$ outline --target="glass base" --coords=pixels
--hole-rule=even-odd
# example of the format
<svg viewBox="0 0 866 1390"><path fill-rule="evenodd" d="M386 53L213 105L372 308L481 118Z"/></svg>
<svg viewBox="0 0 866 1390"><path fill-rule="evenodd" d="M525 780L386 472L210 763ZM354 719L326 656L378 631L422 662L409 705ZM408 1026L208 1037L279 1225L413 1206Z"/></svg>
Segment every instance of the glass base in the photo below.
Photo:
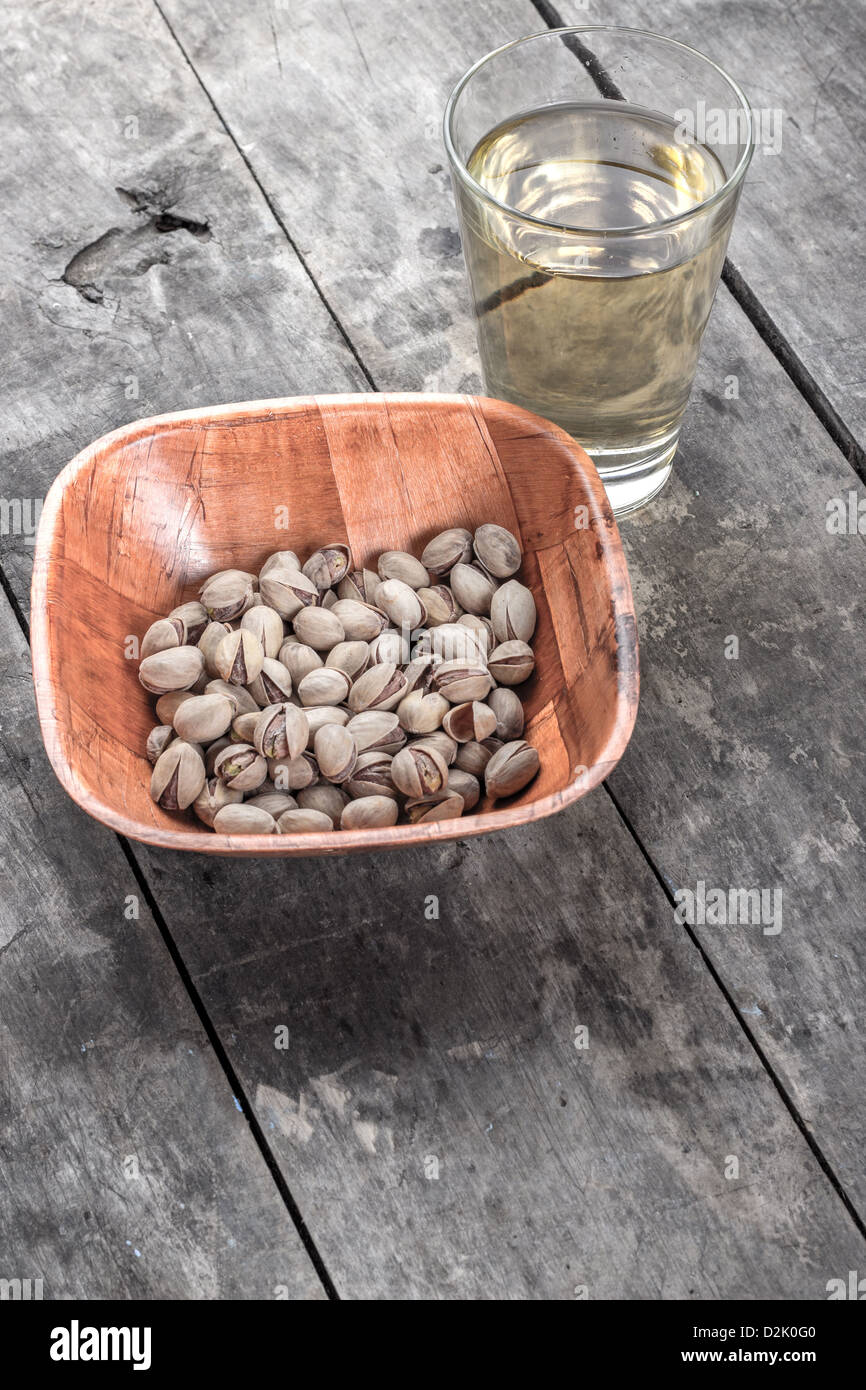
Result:
<svg viewBox="0 0 866 1390"><path fill-rule="evenodd" d="M656 444L651 453L644 451L618 451L588 450L600 475L615 516L620 517L638 510L656 497L669 479L678 442L678 437L660 450Z"/></svg>

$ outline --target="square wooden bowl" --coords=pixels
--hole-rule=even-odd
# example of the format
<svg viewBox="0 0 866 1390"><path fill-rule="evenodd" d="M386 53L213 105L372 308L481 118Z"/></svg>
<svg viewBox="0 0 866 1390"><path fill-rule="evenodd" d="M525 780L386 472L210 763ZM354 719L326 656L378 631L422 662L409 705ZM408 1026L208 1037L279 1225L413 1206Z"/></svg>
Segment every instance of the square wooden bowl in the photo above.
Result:
<svg viewBox="0 0 866 1390"><path fill-rule="evenodd" d="M33 663L39 718L50 761L67 792L90 814L120 833L158 846L220 854L333 854L466 837L548 816L586 793L612 771L630 737L638 701L637 638L630 586L617 528L597 473L585 452L559 428L519 408L494 400L460 396L360 394L247 403L139 421L100 439L73 459L52 485L41 516L32 589ZM369 565L389 547L419 553L429 537L450 526L473 528L485 521L498 522L518 535L525 554L519 577L533 590L538 610L535 676L520 689L527 713L527 737L540 751L541 773L520 795L494 806L487 800L463 819L360 831L263 836L216 835L188 813L167 814L150 800L145 740L156 720L151 698L140 685L127 640L196 592L206 575L229 566L256 572L269 552L291 547L304 557L325 541L349 542L356 565Z"/></svg>

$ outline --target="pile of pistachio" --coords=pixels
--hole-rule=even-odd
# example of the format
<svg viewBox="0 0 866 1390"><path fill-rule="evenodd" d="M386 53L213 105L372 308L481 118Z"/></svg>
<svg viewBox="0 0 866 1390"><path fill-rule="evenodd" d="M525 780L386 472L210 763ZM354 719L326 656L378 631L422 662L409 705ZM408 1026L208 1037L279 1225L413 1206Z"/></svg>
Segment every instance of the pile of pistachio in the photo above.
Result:
<svg viewBox="0 0 866 1390"><path fill-rule="evenodd" d="M391 826L402 816L414 824L457 817L477 806L483 786L490 799L512 796L528 784L540 767L536 749L522 739L525 713L515 688L534 671L535 605L531 591L514 577L522 557L516 537L500 526L485 523L474 532L452 528L432 538L419 559L403 551L384 552L375 572L353 568L348 546L329 543L301 563L289 549L270 555L258 575L234 569L216 573L203 584L199 600L185 603L151 625L141 641L139 678L155 697L158 723L147 739L152 799L169 811L192 809L203 823L224 834L265 834Z"/></svg>

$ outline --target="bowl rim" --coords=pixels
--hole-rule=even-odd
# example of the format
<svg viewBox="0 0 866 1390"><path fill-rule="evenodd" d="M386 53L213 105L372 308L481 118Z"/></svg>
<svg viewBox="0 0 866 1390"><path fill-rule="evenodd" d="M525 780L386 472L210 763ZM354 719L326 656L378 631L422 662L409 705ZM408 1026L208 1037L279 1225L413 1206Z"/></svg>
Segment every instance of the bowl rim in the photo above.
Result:
<svg viewBox="0 0 866 1390"><path fill-rule="evenodd" d="M161 848L220 855L266 856L273 855L321 856L410 846L443 840L463 839L544 819L584 796L607 777L624 753L636 719L639 690L638 639L632 591L618 530L600 478L586 451L560 427L522 408L491 397L462 393L360 392L315 394L255 400L160 414L129 422L89 443L61 469L46 494L37 531L31 587L31 648L37 711L44 744L54 773L71 798L93 818L124 837ZM618 579L611 587L614 631L617 637L616 712L600 757L588 768L576 767L567 786L536 801L437 822L355 830L267 835L232 835L147 824L113 807L81 783L64 752L61 723L54 710L51 673L52 638L47 589L66 489L107 450L131 443L158 430L243 419L244 423L262 422L309 407L350 405L354 407L412 404L422 399L427 405L489 407L524 416L535 433L547 434L566 446L584 487L605 573ZM534 723L553 716L556 708L549 701Z"/></svg>

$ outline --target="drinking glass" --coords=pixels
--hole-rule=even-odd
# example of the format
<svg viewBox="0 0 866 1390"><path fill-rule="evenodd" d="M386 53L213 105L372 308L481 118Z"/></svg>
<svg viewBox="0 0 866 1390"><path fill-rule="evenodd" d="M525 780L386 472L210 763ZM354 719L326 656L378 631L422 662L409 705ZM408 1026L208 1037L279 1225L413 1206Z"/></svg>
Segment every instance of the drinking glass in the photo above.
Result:
<svg viewBox="0 0 866 1390"><path fill-rule="evenodd" d="M487 392L555 421L584 446L596 464L616 514L631 512L657 495L669 476L744 177L753 151L751 110L739 86L715 63L684 44L647 32L606 26L551 30L514 41L482 58L459 81L446 106L445 131Z"/></svg>

